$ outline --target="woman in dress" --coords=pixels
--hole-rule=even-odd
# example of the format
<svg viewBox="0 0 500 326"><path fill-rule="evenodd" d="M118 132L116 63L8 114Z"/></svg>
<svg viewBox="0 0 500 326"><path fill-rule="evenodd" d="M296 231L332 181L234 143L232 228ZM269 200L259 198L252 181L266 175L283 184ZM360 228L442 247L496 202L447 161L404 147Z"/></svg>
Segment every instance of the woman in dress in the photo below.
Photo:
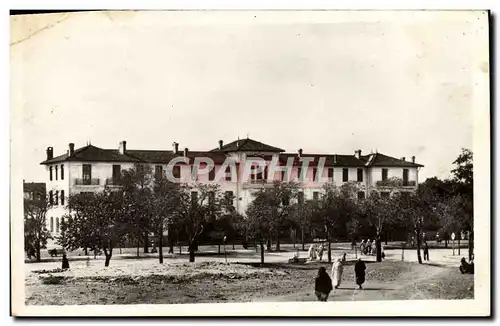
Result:
<svg viewBox="0 0 500 326"><path fill-rule="evenodd" d="M364 262L359 258L355 265L354 269L355 269L356 284L359 286L359 289L362 289L362 285L365 281L365 274L366 266Z"/></svg>
<svg viewBox="0 0 500 326"><path fill-rule="evenodd" d="M341 283L343 270L343 266L341 258L338 258L335 262L332 267L332 278L334 285L335 289L338 289Z"/></svg>
<svg viewBox="0 0 500 326"><path fill-rule="evenodd" d="M330 293L333 289L332 285L332 281L328 274L327 273L325 267L320 267L318 273L318 274L315 280L315 293L319 301L323 301L326 302Z"/></svg>

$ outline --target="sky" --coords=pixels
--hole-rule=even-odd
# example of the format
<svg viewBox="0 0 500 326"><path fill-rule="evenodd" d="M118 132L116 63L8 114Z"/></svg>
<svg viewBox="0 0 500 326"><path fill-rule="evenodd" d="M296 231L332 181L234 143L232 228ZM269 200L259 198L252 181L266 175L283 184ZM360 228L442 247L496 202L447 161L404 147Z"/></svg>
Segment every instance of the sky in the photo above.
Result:
<svg viewBox="0 0 500 326"><path fill-rule="evenodd" d="M77 149L90 142L100 148L118 148L119 141L126 140L128 149L172 149L172 142L178 142L181 149L208 150L217 147L219 138L227 143L245 136L294 153L301 147L305 153L353 154L357 148L365 154L376 151L398 158L416 156L416 162L424 165L419 174L420 182L429 177L449 178L453 162L463 148L472 148L473 112L476 100L475 81L489 66L483 61L487 43L484 14L463 12L433 13L370 14L314 12L310 13L276 12L121 12L108 13L94 12L16 17L11 19L10 75L11 79L11 110L21 118L10 128L20 128L16 134L22 134L22 148L13 148L22 158L23 177L27 181L44 181L47 173L39 163L46 158L46 147L53 146L55 156L65 153L71 141Z"/></svg>

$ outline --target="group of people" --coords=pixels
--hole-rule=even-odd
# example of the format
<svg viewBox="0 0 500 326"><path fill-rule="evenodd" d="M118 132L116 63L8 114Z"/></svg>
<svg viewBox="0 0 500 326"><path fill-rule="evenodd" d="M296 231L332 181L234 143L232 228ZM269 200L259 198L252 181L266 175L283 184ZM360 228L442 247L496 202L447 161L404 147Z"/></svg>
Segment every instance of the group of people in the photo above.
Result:
<svg viewBox="0 0 500 326"><path fill-rule="evenodd" d="M308 251L308 259L312 261L317 259L320 261L322 261L322 259L324 251L325 248L323 244L321 244L317 247L313 244L311 244Z"/></svg>
<svg viewBox="0 0 500 326"><path fill-rule="evenodd" d="M331 278L328 274L325 267L320 267L317 276L315 280L315 293L319 301L327 301L330 294L333 289L338 289L341 285L343 270L343 266L346 261L346 255L344 252L343 258L338 258L335 262L332 267ZM356 283L360 289L362 289L362 285L365 281L365 274L366 266L360 257L356 262L354 267L355 273Z"/></svg>

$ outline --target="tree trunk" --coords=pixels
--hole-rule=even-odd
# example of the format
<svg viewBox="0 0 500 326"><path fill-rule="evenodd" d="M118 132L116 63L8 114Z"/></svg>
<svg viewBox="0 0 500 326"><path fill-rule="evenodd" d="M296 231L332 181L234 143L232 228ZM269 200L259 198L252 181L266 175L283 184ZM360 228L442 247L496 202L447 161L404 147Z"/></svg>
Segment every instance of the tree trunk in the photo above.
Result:
<svg viewBox="0 0 500 326"><path fill-rule="evenodd" d="M417 251L418 264L422 264L421 251L421 247L420 230L418 229L415 231L416 233Z"/></svg>
<svg viewBox="0 0 500 326"><path fill-rule="evenodd" d="M36 261L39 262L41 261L41 247L39 239L36 244Z"/></svg>
<svg viewBox="0 0 500 326"><path fill-rule="evenodd" d="M445 248L448 248L448 241L449 240L445 239Z"/></svg>
<svg viewBox="0 0 500 326"><path fill-rule="evenodd" d="M280 250L280 242L279 233L278 231L276 238L276 251L279 252Z"/></svg>
<svg viewBox="0 0 500 326"><path fill-rule="evenodd" d="M169 225L168 232L169 247L169 254L173 254L174 252L174 247L173 234L172 229Z"/></svg>
<svg viewBox="0 0 500 326"><path fill-rule="evenodd" d="M104 249L105 257L105 267L108 267L112 256L112 248L109 249L109 253L108 251L105 247Z"/></svg>
<svg viewBox="0 0 500 326"><path fill-rule="evenodd" d="M235 245L233 241L232 248L234 251L235 249Z"/></svg>
<svg viewBox="0 0 500 326"><path fill-rule="evenodd" d="M264 264L264 245L262 239L260 242L260 247L261 261L261 265L263 268Z"/></svg>
<svg viewBox="0 0 500 326"><path fill-rule="evenodd" d="M462 233L458 232L458 254L460 257L460 246L461 234Z"/></svg>
<svg viewBox="0 0 500 326"><path fill-rule="evenodd" d="M271 237L269 237L267 243L267 251L271 251L272 241L271 242Z"/></svg>
<svg viewBox="0 0 500 326"><path fill-rule="evenodd" d="M140 255L139 251L140 249L140 241L138 238L137 243L137 257L141 256Z"/></svg>
<svg viewBox="0 0 500 326"><path fill-rule="evenodd" d="M301 236L302 250L305 250L305 234L304 227L301 227Z"/></svg>
<svg viewBox="0 0 500 326"><path fill-rule="evenodd" d="M468 239L469 245L469 251L468 249L469 253L468 253L469 255L469 260L470 262L473 258L473 232L470 232L469 235L469 241Z"/></svg>
<svg viewBox="0 0 500 326"><path fill-rule="evenodd" d="M144 236L144 253L149 253L149 236L147 232L146 232Z"/></svg>
<svg viewBox="0 0 500 326"><path fill-rule="evenodd" d="M380 232L377 232L377 236L375 242L376 240L376 261L378 262L382 262L381 245L381 239Z"/></svg>
<svg viewBox="0 0 500 326"><path fill-rule="evenodd" d="M88 256L88 251L86 246L84 249L84 252L85 256Z"/></svg>
<svg viewBox="0 0 500 326"><path fill-rule="evenodd" d="M159 263L162 264L163 264L163 229L161 225L160 228L158 243Z"/></svg>
<svg viewBox="0 0 500 326"><path fill-rule="evenodd" d="M331 263L332 261L331 249L330 232L329 224L327 222L327 230L326 234L328 245L328 262Z"/></svg>
<svg viewBox="0 0 500 326"><path fill-rule="evenodd" d="M189 262L193 262L194 264L195 260L195 253L193 249L191 248L189 251Z"/></svg>
<svg viewBox="0 0 500 326"><path fill-rule="evenodd" d="M221 245L219 242L218 247L218 255L222 254L221 253Z"/></svg>

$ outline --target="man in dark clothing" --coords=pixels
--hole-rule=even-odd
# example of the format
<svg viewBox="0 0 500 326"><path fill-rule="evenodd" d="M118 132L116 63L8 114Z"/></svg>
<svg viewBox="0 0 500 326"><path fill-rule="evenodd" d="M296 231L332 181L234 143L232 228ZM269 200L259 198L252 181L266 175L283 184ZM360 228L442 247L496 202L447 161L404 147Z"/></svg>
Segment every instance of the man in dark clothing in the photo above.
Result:
<svg viewBox="0 0 500 326"><path fill-rule="evenodd" d="M69 262L67 258L65 253L63 254L62 263L62 269L69 269Z"/></svg>
<svg viewBox="0 0 500 326"><path fill-rule="evenodd" d="M332 282L330 277L326 272L326 271L325 267L320 267L318 273L318 274L315 280L315 293L319 301L327 301L329 294L333 289Z"/></svg>
<svg viewBox="0 0 500 326"><path fill-rule="evenodd" d="M425 242L424 245L424 260L430 261L429 260L429 250L427 242Z"/></svg>
<svg viewBox="0 0 500 326"><path fill-rule="evenodd" d="M359 258L355 265L354 270L355 268L356 283L359 287L359 289L362 289L362 285L365 281L365 274L366 266L364 262Z"/></svg>

